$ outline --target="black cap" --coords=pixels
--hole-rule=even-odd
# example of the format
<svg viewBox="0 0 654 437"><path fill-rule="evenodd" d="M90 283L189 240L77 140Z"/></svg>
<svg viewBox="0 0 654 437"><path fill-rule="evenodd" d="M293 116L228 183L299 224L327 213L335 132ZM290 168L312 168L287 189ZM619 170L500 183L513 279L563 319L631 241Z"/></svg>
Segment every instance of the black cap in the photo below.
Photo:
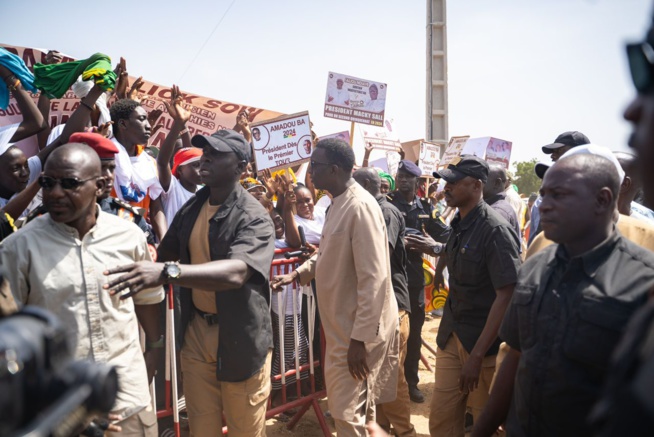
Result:
<svg viewBox="0 0 654 437"><path fill-rule="evenodd" d="M543 179L546 172L550 167L550 165L545 163L537 163L535 166L535 172L537 176L541 179Z"/></svg>
<svg viewBox="0 0 654 437"><path fill-rule="evenodd" d="M398 165L398 171L402 171L410 174L416 177L420 177L422 176L422 172L420 168L414 163L412 161L406 160L401 160Z"/></svg>
<svg viewBox="0 0 654 437"><path fill-rule="evenodd" d="M459 158L455 158L446 168L432 173L435 178L442 178L447 182L454 183L468 176L481 180L484 184L487 183L489 171L489 167L486 161L474 155L463 155Z"/></svg>
<svg viewBox="0 0 654 437"><path fill-rule="evenodd" d="M233 130L226 129L224 130L219 130L210 136L196 135L192 138L191 142L193 146L201 148L208 144L219 152L235 152L240 159L248 161L250 160L250 146L249 144L242 135Z"/></svg>
<svg viewBox="0 0 654 437"><path fill-rule="evenodd" d="M590 143L590 140L583 133L576 131L570 131L562 133L558 136L552 144L549 144L542 147L543 153L547 154L551 154L555 150L561 147L567 146L574 147Z"/></svg>

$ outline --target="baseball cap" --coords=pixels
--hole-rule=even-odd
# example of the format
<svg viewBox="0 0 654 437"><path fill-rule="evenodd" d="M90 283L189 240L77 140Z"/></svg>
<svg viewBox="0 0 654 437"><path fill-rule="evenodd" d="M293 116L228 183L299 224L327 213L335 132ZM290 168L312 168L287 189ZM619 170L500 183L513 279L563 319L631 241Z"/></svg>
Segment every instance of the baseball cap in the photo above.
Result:
<svg viewBox="0 0 654 437"><path fill-rule="evenodd" d="M590 144L590 140L583 133L576 131L568 131L561 134L556 138L552 144L549 144L542 147L543 153L548 154L552 154L554 150L564 146L575 147L586 144Z"/></svg>
<svg viewBox="0 0 654 437"><path fill-rule="evenodd" d="M240 159L248 161L250 160L250 146L243 136L235 131L230 129L224 129L216 132L210 136L200 135L195 135L191 141L192 145L199 148L209 145L219 152L235 152Z"/></svg>
<svg viewBox="0 0 654 437"><path fill-rule="evenodd" d="M422 176L422 172L420 168L413 162L408 160L401 160L398 165L398 171L401 170L412 175L416 177L420 177Z"/></svg>
<svg viewBox="0 0 654 437"><path fill-rule="evenodd" d="M486 161L474 155L463 155L459 158L456 158L449 164L447 168L433 172L433 176L436 178L441 178L450 183L456 182L468 176L481 180L484 184L487 183L489 167Z"/></svg>
<svg viewBox="0 0 654 437"><path fill-rule="evenodd" d="M607 159L613 163L619 176L620 182L622 182L625 176L625 173L615 155L611 150L606 147L593 144L588 144L571 149L562 155L560 159L561 159L578 154L589 154L603 157Z"/></svg>
<svg viewBox="0 0 654 437"><path fill-rule="evenodd" d="M543 179L546 172L550 167L550 164L540 162L535 165L535 172L537 176L541 179Z"/></svg>
<svg viewBox="0 0 654 437"><path fill-rule="evenodd" d="M94 149L102 161L103 160L108 160L115 159L115 156L119 151L113 141L97 133L83 132L73 133L69 138L69 143L83 143Z"/></svg>

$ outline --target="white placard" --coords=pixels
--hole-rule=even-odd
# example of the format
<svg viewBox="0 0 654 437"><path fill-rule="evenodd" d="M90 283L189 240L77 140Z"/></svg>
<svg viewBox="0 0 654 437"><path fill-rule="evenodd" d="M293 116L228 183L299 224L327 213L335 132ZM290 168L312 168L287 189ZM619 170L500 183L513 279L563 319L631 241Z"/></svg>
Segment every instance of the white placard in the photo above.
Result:
<svg viewBox="0 0 654 437"><path fill-rule="evenodd" d="M312 151L312 140L310 128L309 115L307 111L280 117L251 125L251 129L253 138L254 156L258 172L268 169L273 170L290 167L309 161Z"/></svg>
<svg viewBox="0 0 654 437"><path fill-rule="evenodd" d="M419 163L418 165L422 172L422 175L428 177L433 177L433 172L437 170L440 161L440 157L441 145L433 143L425 142L421 142L420 146L420 150Z"/></svg>
<svg viewBox="0 0 654 437"><path fill-rule="evenodd" d="M382 126L384 121L385 104L387 87L384 83L358 78L329 71L328 76L324 110L325 117L378 126Z"/></svg>

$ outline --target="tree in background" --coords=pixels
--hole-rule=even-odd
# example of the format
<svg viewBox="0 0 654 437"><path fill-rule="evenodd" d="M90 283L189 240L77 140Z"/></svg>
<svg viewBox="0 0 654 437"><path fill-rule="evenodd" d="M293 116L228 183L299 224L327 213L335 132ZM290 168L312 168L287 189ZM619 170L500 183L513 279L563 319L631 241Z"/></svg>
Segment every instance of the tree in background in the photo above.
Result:
<svg viewBox="0 0 654 437"><path fill-rule="evenodd" d="M513 164L515 169L514 172L515 178L514 182L517 186L520 194L527 196L535 192L537 193L540 188L542 181L536 174L534 169L537 162L536 158L529 161L517 162Z"/></svg>

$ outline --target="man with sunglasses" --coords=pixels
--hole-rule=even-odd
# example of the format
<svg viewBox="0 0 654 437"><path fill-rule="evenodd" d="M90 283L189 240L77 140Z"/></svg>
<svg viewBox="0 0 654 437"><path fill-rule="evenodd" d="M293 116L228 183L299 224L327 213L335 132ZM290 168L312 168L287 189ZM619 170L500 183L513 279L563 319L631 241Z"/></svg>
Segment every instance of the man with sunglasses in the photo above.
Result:
<svg viewBox="0 0 654 437"><path fill-rule="evenodd" d="M650 436L654 434L654 393L652 386L654 371L654 301L651 288L649 302L633 316L620 343L616 348L608 374L603 397L599 401L591 415L591 421L597 436L610 437L627 435L636 437L643 436ZM649 208L654 207L654 176L652 169L654 160L654 21L647 33L645 41L627 45L627 54L632 78L637 94L625 111L624 118L633 124L633 131L630 138L629 145L636 150L638 157L637 162L643 181L645 203Z"/></svg>
<svg viewBox="0 0 654 437"><path fill-rule="evenodd" d="M399 347L398 308L392 285L388 238L383 214L375 198L351 178L355 155L348 143L335 139L326 139L318 142L311 158L310 175L316 188L329 191L333 197L322 232L319 251L293 273L273 278L273 287L278 289L297 280L304 285L315 278L317 300L326 340L325 363L325 376L329 407L339 437L365 436L365 422L374 419L375 404L393 401L396 396Z"/></svg>
<svg viewBox="0 0 654 437"><path fill-rule="evenodd" d="M68 329L68 337L76 359L89 359L117 366L120 384L117 400L112 412L122 417L115 425L126 435L157 436L156 413L151 407L146 364L139 342L137 317L135 305L155 307L164 299L163 289L159 286L148 288L132 299L117 295L112 296L102 287L109 280L103 273L109 267L151 259L144 234L134 224L101 211L95 200L105 191L106 182L101 173L101 165L97 154L85 144L66 144L54 150L47 161L39 181L48 213L34 220L0 244L0 261L18 303L44 307L56 314ZM146 349L160 341L159 337L146 328Z"/></svg>
<svg viewBox="0 0 654 437"><path fill-rule="evenodd" d="M269 274L274 251L274 227L268 212L238 182L249 159L251 148L243 136L232 130L221 130L210 136L195 135L191 143L203 151L200 163L200 174L205 186L179 210L159 247L159 263L142 262L111 269L106 274L123 273L105 286L113 293L128 288L135 294L145 287L167 284L180 285L180 293L183 343L181 353L181 363L190 429L193 436L215 436L221 433L224 413L230 436L256 437L265 435L266 402L271 390L270 372L273 343L272 326L269 310L270 301Z"/></svg>

